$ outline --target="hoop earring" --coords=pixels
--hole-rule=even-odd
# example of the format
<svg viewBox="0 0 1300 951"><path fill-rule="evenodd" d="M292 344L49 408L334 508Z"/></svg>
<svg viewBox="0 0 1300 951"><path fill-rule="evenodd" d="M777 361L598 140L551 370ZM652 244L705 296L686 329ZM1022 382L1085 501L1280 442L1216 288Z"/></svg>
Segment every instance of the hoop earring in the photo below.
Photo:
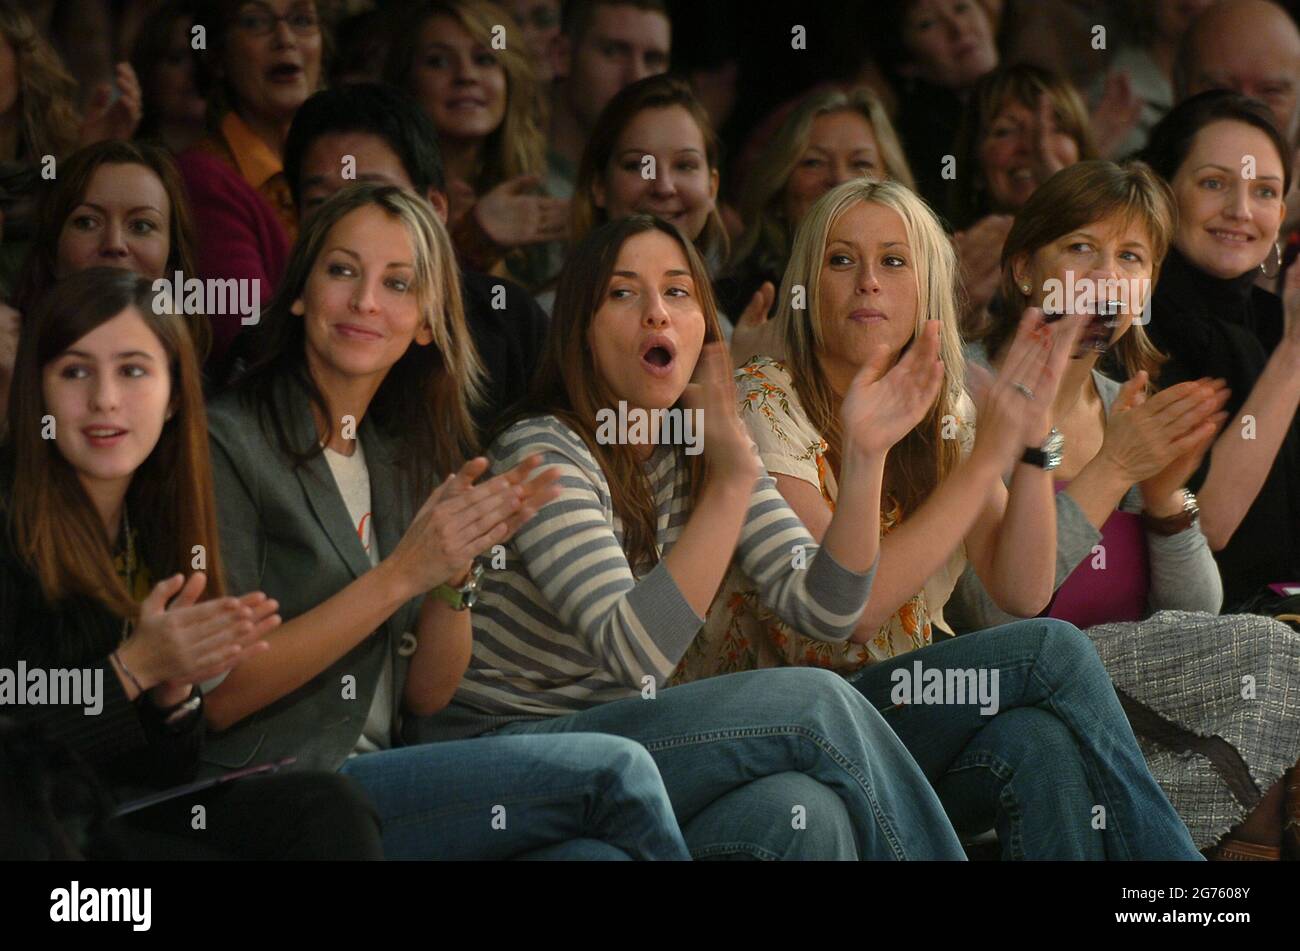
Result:
<svg viewBox="0 0 1300 951"><path fill-rule="evenodd" d="M1259 265L1259 269L1265 277L1271 279L1275 278L1280 274L1282 262L1282 255L1280 246L1280 242L1275 242L1272 249L1277 259L1277 265L1270 274L1266 266L1268 257Z"/></svg>

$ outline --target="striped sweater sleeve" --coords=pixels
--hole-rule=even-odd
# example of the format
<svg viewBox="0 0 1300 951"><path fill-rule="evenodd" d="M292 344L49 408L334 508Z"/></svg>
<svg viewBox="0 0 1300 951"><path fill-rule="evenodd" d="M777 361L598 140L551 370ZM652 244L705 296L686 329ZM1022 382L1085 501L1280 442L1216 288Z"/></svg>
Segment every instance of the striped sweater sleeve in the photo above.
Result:
<svg viewBox="0 0 1300 951"><path fill-rule="evenodd" d="M818 640L844 642L852 635L869 595L876 564L862 574L846 570L816 543L780 493L773 478L765 471L756 485L740 540L738 555L742 571L755 582L764 604L796 631Z"/></svg>
<svg viewBox="0 0 1300 951"><path fill-rule="evenodd" d="M662 561L639 580L633 574L614 528L607 482L601 468L579 437L552 417L525 421L503 434L491 451L494 471L505 471L535 452L543 457L543 468L560 468L560 497L544 506L516 536L513 543L532 581L548 602L548 609L610 675L629 688L641 689L647 675L661 685L666 682L704 622L691 608Z"/></svg>

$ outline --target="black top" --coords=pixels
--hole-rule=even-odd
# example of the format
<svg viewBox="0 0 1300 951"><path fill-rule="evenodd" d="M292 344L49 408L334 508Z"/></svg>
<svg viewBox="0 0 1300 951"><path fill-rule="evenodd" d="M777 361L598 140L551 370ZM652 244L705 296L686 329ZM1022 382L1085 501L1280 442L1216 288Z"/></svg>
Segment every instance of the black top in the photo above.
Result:
<svg viewBox="0 0 1300 951"><path fill-rule="evenodd" d="M949 203L951 181L942 178L946 156L955 155L956 141L965 108L961 98L951 90L918 80L904 84L900 98L900 109L896 124L898 134L916 183L916 190L942 219L952 220L952 212ZM957 175L971 175L973 170L954 169Z"/></svg>
<svg viewBox="0 0 1300 951"><path fill-rule="evenodd" d="M21 661L27 670L92 669L92 677L102 677L101 710L97 715L85 715L85 705L20 705L0 695L0 713L24 722L39 721L49 738L65 743L98 771L120 799L130 798L148 789L165 788L187 780L195 774L204 731L202 717L190 715L179 722L176 734L165 728L157 708L149 700L129 701L107 656L120 644L124 621L86 597L73 597L54 605L46 600L37 579L16 553L4 502L0 504L0 637L0 668L16 679Z"/></svg>
<svg viewBox="0 0 1300 951"><path fill-rule="evenodd" d="M1167 257L1153 297L1151 321L1147 329L1156 345L1172 359L1162 368L1159 381L1162 386L1203 377L1224 377L1232 391L1226 409L1230 414L1227 426L1240 428L1239 412L1283 334L1284 322L1281 299L1254 285L1255 270L1228 281L1201 272L1174 248ZM1269 583L1300 580L1300 424L1295 419L1262 488L1228 545L1216 554L1225 587L1225 611L1239 605ZM1208 459L1190 482L1194 491L1203 483L1208 469Z"/></svg>
<svg viewBox="0 0 1300 951"><path fill-rule="evenodd" d="M471 335L487 373L487 403L473 414L480 433L488 433L512 404L523 399L543 348L548 322L545 313L522 286L510 280L463 269L461 274L466 318Z"/></svg>
<svg viewBox="0 0 1300 951"><path fill-rule="evenodd" d="M772 282L775 292L768 316L773 318L778 310L779 294L783 274L764 267L755 260L756 254L751 256L715 281L714 287L719 309L734 323L738 322L744 310L749 304L754 294L765 281Z"/></svg>

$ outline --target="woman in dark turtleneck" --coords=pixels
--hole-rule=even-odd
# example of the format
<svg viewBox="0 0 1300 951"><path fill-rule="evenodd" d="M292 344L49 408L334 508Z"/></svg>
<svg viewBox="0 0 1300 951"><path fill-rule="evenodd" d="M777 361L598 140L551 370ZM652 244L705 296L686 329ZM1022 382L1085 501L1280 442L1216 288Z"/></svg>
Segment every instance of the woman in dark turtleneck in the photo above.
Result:
<svg viewBox="0 0 1300 951"><path fill-rule="evenodd" d="M1261 273L1276 274L1280 253L1276 247L1290 176L1286 144L1264 104L1223 90L1198 95L1177 106L1153 130L1144 158L1172 185L1180 208L1177 236L1153 295L1149 336L1171 358L1160 374L1161 386L1206 376L1225 379L1232 392L1227 408L1230 419L1193 483L1199 495L1203 531L1215 552L1224 582L1226 611L1235 609L1272 582L1300 581L1300 426L1295 417L1300 398L1300 273L1294 268L1283 300L1254 285Z"/></svg>

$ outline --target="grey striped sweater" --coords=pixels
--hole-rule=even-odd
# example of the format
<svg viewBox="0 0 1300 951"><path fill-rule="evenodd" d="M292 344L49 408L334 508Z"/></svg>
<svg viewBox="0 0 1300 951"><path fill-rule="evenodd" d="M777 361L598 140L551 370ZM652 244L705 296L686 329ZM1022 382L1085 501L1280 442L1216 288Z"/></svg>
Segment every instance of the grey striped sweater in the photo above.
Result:
<svg viewBox="0 0 1300 951"><path fill-rule="evenodd" d="M492 567L485 573L480 598L473 610L474 654L453 704L465 713L510 718L560 715L639 695L649 683L663 686L705 621L687 603L663 562L636 578L624 554L622 525L613 510L606 476L579 436L553 416L522 420L500 436L488 452L495 472L505 471L532 453L541 453L545 466L561 467L561 496L539 512L506 547L504 568ZM842 641L851 635L869 592L874 568L860 574L847 571L819 548L777 490L773 479L765 473L756 484L732 568L756 580L767 606L798 630L821 639ZM657 504L659 551L669 551L689 518L685 457L678 448L659 446L645 465ZM793 556L794 546L804 546L801 560Z"/></svg>

